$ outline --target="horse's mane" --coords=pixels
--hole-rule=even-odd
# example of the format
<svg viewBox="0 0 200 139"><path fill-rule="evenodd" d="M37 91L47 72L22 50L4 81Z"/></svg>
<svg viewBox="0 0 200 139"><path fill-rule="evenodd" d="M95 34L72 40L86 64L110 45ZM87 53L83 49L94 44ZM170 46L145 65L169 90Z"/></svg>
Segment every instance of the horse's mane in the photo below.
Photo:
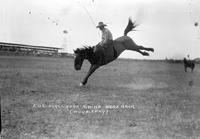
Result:
<svg viewBox="0 0 200 139"><path fill-rule="evenodd" d="M90 46L83 46L82 48L78 48L75 50L74 51L75 54L83 54L89 56L90 56L95 53L93 51L94 47Z"/></svg>

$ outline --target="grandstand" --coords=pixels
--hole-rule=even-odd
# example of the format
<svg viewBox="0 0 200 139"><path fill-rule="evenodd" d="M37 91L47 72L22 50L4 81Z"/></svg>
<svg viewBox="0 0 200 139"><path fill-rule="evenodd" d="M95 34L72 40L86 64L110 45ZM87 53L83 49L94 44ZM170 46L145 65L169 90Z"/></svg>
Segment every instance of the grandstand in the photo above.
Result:
<svg viewBox="0 0 200 139"><path fill-rule="evenodd" d="M0 42L0 55L10 55L14 54L15 55L25 55L42 56L58 56L58 50L62 49L63 48L52 47L40 46L28 45L24 44L8 43L4 42Z"/></svg>

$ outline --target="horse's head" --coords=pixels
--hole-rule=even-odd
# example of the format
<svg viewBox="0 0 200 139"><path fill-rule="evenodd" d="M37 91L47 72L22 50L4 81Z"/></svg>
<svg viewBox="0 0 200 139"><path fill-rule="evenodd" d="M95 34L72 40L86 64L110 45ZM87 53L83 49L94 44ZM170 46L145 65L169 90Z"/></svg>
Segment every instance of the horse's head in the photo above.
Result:
<svg viewBox="0 0 200 139"><path fill-rule="evenodd" d="M74 49L75 58L74 62L74 66L75 70L80 70L82 66L82 64L85 58L83 57L85 57L84 54L83 50L79 48L78 47L75 51Z"/></svg>
<svg viewBox="0 0 200 139"><path fill-rule="evenodd" d="M75 56L74 65L75 70L80 70L82 66L84 59L89 59L90 58L92 53L93 53L93 51L92 47L86 47L82 48L78 48L75 50L74 51Z"/></svg>

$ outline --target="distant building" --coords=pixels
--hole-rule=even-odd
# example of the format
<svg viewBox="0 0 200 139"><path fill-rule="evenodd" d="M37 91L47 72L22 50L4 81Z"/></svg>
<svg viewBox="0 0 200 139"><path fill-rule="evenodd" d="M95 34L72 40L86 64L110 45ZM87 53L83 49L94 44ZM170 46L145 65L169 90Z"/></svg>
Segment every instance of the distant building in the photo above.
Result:
<svg viewBox="0 0 200 139"><path fill-rule="evenodd" d="M8 43L4 42L0 42L0 53L1 55L8 54L25 55L43 56L57 56L58 54L58 50L61 50L62 48L53 47L41 46L30 45L24 44Z"/></svg>

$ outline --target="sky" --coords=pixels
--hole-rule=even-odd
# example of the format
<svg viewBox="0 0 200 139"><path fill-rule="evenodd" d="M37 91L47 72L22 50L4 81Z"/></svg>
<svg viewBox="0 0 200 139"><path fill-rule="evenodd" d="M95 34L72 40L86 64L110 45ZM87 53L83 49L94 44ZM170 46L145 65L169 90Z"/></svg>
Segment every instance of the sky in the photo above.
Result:
<svg viewBox="0 0 200 139"><path fill-rule="evenodd" d="M128 22L129 16L139 24L137 31L127 34L138 44L147 47L153 47L155 52L151 53L149 57L145 57L136 52L128 51L123 52L120 56L122 58L149 59L158 59L173 58L177 59L185 57L188 55L192 58L200 57L200 0L0 0L0 15L1 19L0 26L0 41L3 42L20 43L34 45L40 45L56 47L61 47L66 51L72 53L74 49L81 47L84 45L96 45L101 39L101 33L95 26L101 21L107 24L107 28L112 32L114 38L121 37ZM199 23L198 26L194 26L195 22ZM65 29L68 33L62 33Z"/></svg>

